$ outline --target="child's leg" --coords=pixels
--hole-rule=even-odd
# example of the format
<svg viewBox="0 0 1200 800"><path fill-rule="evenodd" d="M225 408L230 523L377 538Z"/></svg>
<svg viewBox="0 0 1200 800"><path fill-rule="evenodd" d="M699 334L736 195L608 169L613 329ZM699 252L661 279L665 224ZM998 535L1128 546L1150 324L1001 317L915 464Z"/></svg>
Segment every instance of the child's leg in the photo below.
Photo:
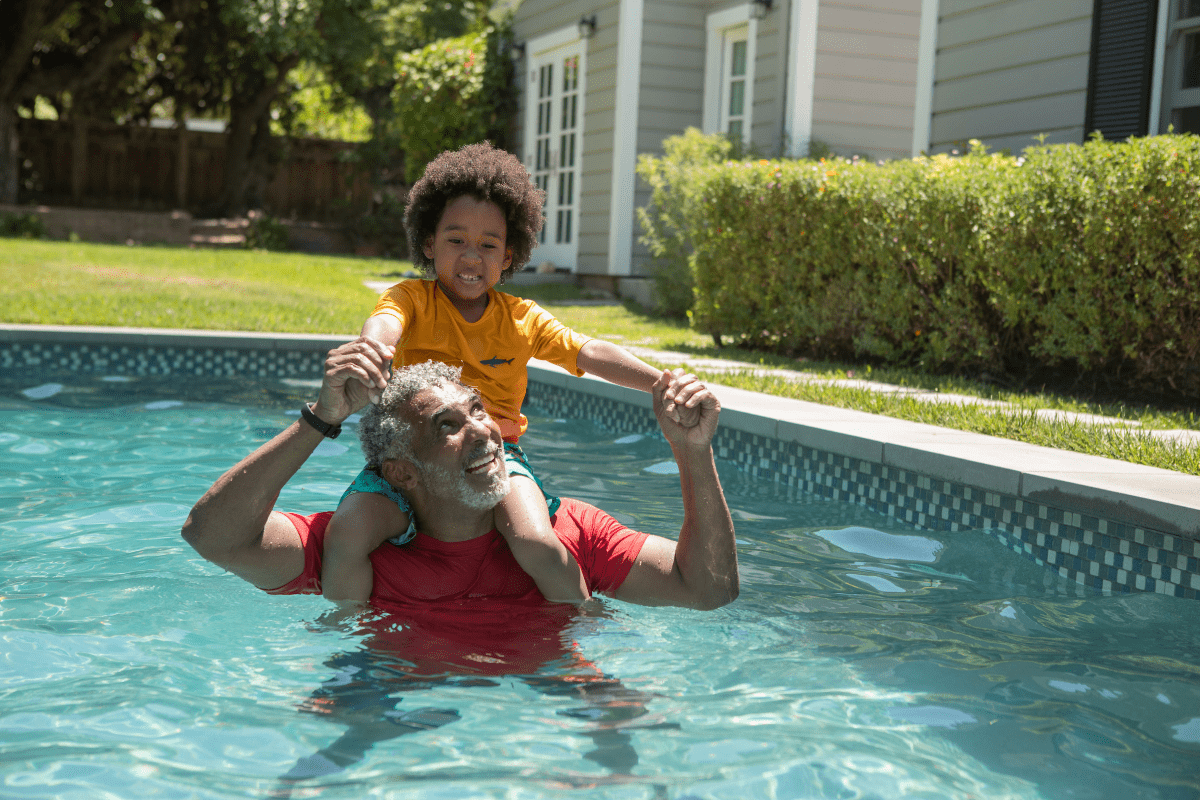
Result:
<svg viewBox="0 0 1200 800"><path fill-rule="evenodd" d="M411 512L402 496L389 486L376 487L364 484L383 480L365 469L344 496L328 525L324 542L321 583L323 595L329 600L367 602L373 587L373 570L368 555L385 541L410 531Z"/></svg>
<svg viewBox="0 0 1200 800"><path fill-rule="evenodd" d="M555 534L550 521L546 500L541 488L533 480L514 474L511 478L511 491L497 509L496 519L499 532L504 536L514 556L524 571L532 577L545 598L552 602L581 602L591 597L579 565Z"/></svg>

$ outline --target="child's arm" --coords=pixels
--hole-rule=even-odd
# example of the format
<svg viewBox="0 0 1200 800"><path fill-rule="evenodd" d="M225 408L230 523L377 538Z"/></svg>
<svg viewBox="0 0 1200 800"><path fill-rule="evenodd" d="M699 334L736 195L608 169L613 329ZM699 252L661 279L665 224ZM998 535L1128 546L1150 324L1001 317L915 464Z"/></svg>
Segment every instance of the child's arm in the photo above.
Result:
<svg viewBox="0 0 1200 800"><path fill-rule="evenodd" d="M585 344L578 354L577 364L584 372L595 375L610 382L649 393L657 380L663 375L663 371L645 363L624 348L605 340L593 339ZM664 410L672 420L687 425L695 425L695 409L682 409L669 402ZM687 415L692 419L680 419L680 413Z"/></svg>
<svg viewBox="0 0 1200 800"><path fill-rule="evenodd" d="M367 336L394 347L398 345L402 332L402 326L400 320L395 316L389 313L381 313L370 316L365 322L360 332L362 336Z"/></svg>
<svg viewBox="0 0 1200 800"><path fill-rule="evenodd" d="M497 528L506 540L514 556L524 571L532 577L544 597L551 602L581 602L589 598L590 594L578 563L557 537L550 522L545 498L541 490L533 481L521 476L512 476L510 492L497 509L496 522Z"/></svg>
<svg viewBox="0 0 1200 800"><path fill-rule="evenodd" d="M324 598L335 601L367 602L373 587L373 569L368 555L385 541L406 531L409 523L408 515L393 501L383 495L357 491L344 499L329 522L324 541L321 582Z"/></svg>

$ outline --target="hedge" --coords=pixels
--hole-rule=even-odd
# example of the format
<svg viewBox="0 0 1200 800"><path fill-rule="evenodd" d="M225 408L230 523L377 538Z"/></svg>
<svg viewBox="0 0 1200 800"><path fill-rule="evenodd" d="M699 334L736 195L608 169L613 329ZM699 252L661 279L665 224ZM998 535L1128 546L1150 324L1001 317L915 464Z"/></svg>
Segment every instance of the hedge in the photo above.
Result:
<svg viewBox="0 0 1200 800"><path fill-rule="evenodd" d="M691 130L664 143L665 156L640 158L639 173L652 189L650 206L639 210L648 247L658 260L659 289L683 286L691 292L660 292L669 311L687 311L696 329L756 346L815 357L1021 377L1045 370L1104 376L1112 386L1200 398L1200 136L1179 135L1032 147L1019 157L989 153L976 141L967 153L871 164L855 159L728 161L720 139Z"/></svg>

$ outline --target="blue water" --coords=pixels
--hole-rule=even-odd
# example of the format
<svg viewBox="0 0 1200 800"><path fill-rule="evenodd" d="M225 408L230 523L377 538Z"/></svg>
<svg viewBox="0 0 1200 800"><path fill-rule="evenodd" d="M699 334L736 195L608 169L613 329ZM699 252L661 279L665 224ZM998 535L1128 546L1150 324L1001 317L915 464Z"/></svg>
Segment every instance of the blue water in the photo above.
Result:
<svg viewBox="0 0 1200 800"><path fill-rule="evenodd" d="M295 418L294 410L313 390L305 385L18 374L0 381L0 798L231 798L281 796L337 798L1192 798L1200 796L1200 617L1196 603L1151 595L1085 595L980 533L921 533L857 507L788 494L722 467L737 525L743 582L741 599L716 613L642 608L604 599L563 622L555 656L538 663L444 659L454 667L430 668L435 636L387 619L337 619L319 597L270 597L200 559L178 536L190 505L224 469ZM630 525L668 536L678 529L677 485L665 443L533 414L525 449L554 492L593 501ZM351 424L341 439L325 442L279 499L279 507L303 512L330 509L361 462Z"/></svg>

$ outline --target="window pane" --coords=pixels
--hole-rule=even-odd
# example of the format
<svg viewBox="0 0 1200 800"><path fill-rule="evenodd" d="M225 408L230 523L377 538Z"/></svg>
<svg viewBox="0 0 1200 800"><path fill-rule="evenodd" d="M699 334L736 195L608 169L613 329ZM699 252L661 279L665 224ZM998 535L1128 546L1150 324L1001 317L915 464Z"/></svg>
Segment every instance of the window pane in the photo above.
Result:
<svg viewBox="0 0 1200 800"><path fill-rule="evenodd" d="M1174 133L1187 133L1200 134L1200 106L1191 106L1193 107L1177 108L1172 111L1172 121Z"/></svg>
<svg viewBox="0 0 1200 800"><path fill-rule="evenodd" d="M1182 88L1186 89L1193 88L1200 88L1200 32L1187 34L1184 39Z"/></svg>
<svg viewBox="0 0 1200 800"><path fill-rule="evenodd" d="M746 72L746 58L747 42L743 40L732 43L731 72L731 77L744 76Z"/></svg>
<svg viewBox="0 0 1200 800"><path fill-rule="evenodd" d="M739 141L743 139L742 120L734 120L729 123L728 131L728 135L731 140Z"/></svg>
<svg viewBox="0 0 1200 800"><path fill-rule="evenodd" d="M1200 16L1200 0L1181 0L1179 7L1179 19L1183 19Z"/></svg>
<svg viewBox="0 0 1200 800"><path fill-rule="evenodd" d="M735 117L743 116L744 110L744 80L737 80L730 83L729 92L729 117Z"/></svg>

